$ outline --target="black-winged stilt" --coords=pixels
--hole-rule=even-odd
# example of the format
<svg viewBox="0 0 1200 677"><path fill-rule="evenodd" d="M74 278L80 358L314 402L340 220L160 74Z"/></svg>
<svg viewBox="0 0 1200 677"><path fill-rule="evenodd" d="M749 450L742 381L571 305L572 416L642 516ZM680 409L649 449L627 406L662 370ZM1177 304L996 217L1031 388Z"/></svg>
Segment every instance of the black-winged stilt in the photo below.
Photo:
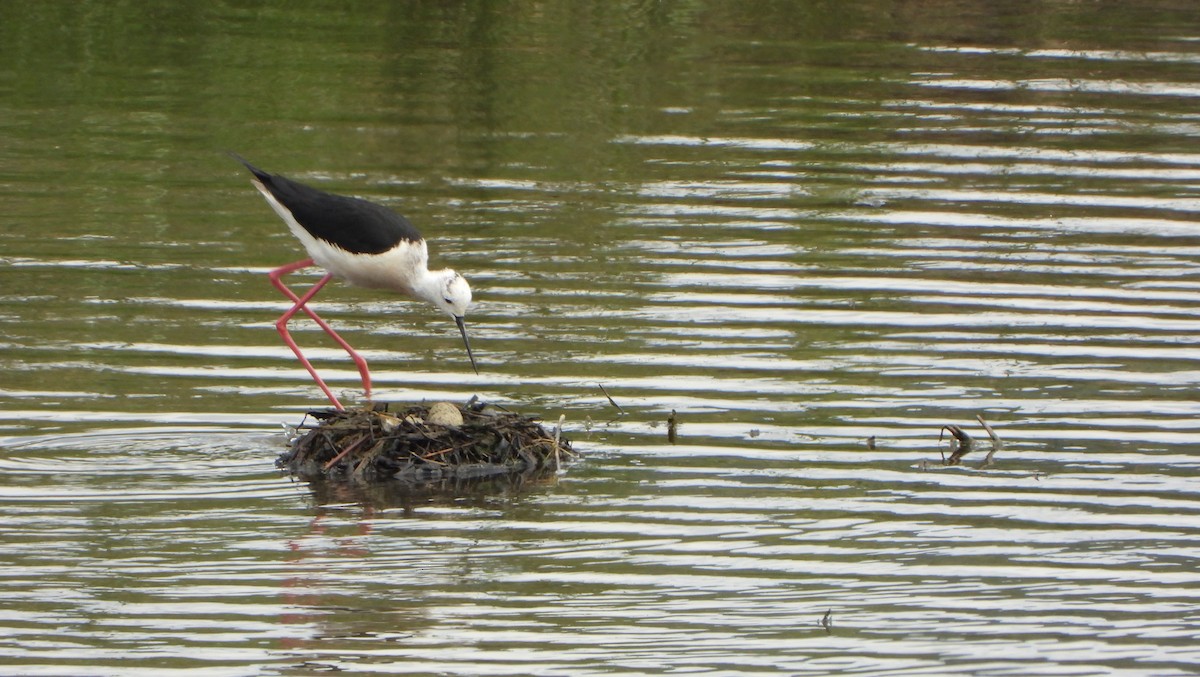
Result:
<svg viewBox="0 0 1200 677"><path fill-rule="evenodd" d="M274 286L293 302L293 306L276 321L276 329L336 409L344 408L291 337L286 324L301 310L347 352L358 368L367 398L371 397L371 377L366 361L307 304L330 280L337 278L360 287L391 290L429 303L453 317L460 331L473 368L478 373L464 323L464 316L473 296L466 279L451 269L428 270L428 252L425 240L406 218L387 208L361 199L331 194L260 170L235 153L229 153L253 174L252 183L303 245L310 257L272 270L268 276ZM326 269L326 274L301 296L282 283L282 276L313 265Z"/></svg>

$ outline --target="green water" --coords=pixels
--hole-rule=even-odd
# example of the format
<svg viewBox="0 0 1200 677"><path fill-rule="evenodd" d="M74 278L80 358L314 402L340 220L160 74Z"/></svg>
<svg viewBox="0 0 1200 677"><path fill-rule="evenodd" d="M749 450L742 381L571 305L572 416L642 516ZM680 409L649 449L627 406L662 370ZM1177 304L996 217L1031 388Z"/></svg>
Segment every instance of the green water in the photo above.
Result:
<svg viewBox="0 0 1200 677"><path fill-rule="evenodd" d="M1184 2L1047 2L215 3L0 3L0 511L0 672L7 674L664 674L1188 674L1195 673L1200 505L1196 500L1200 306L1200 154L1193 151L1200 126L1200 9ZM273 469L289 426L325 401L273 329L286 305L264 273L305 255L227 152L232 149L272 172L401 210L426 234L435 266L452 266L470 279L476 300L467 318L481 375L472 373L453 323L433 309L379 292L330 285L314 305L370 362L380 400L484 399L558 421L587 457L561 477L529 487L437 498L297 483ZM362 401L353 364L312 325L297 320L292 332L345 402ZM980 441L964 468L939 468L943 425L961 425ZM988 446L976 414L993 423L1006 444L989 471L975 469ZM673 444L665 425L673 410L681 423Z"/></svg>

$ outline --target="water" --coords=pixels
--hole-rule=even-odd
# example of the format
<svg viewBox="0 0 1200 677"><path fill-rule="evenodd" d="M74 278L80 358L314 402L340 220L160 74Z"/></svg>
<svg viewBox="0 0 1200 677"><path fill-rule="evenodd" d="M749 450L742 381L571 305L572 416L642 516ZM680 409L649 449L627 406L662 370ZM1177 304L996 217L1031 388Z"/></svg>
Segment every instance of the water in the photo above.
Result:
<svg viewBox="0 0 1200 677"><path fill-rule="evenodd" d="M1200 305L1199 153L1200 13L1187 1L1154 2L846 3L407 4L339 9L304 3L225 5L0 4L0 327L0 662L6 675L594 674L1181 675L1198 671L1200 504L1196 499ZM468 319L482 375L472 375L453 324L429 309L367 291L329 287L317 306L371 362L383 400L485 399L558 420L587 458L560 477L531 486L435 497L297 483L273 469L289 425L322 400L273 331L284 305L262 273L302 254L224 149L294 178L394 205L425 231L438 262L466 273L478 299ZM336 390L356 399L354 367L310 325L293 329ZM942 426L961 425L978 440L962 467L942 468ZM976 414L992 423L1005 443L991 469L977 469L989 446ZM672 410L680 422L674 444L665 427Z"/></svg>

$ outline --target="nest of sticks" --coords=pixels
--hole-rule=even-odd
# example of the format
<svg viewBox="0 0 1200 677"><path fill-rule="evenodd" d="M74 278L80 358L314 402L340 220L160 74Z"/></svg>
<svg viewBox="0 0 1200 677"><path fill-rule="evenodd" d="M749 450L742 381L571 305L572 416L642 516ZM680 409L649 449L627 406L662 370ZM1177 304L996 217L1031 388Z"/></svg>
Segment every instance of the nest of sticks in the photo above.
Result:
<svg viewBox="0 0 1200 677"><path fill-rule="evenodd" d="M554 472L577 456L559 427L551 432L541 425L538 418L480 404L473 400L462 406L442 402L431 405L413 405L398 411L389 411L389 405L376 405L373 409L311 411L308 416L318 421L317 425L301 425L289 450L279 457L276 465L305 480L328 479L368 482L393 479L413 484L484 479L507 475L531 475Z"/></svg>

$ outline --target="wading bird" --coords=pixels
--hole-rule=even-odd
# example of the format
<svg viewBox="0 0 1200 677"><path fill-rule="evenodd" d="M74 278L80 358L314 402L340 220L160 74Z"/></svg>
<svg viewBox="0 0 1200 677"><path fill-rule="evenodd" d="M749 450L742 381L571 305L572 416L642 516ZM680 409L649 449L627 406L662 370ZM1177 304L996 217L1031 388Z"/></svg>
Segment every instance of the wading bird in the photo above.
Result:
<svg viewBox="0 0 1200 677"><path fill-rule="evenodd" d="M340 410L344 408L291 337L286 324L301 310L347 352L358 368L367 399L371 398L371 377L366 361L307 304L332 279L337 278L355 286L389 290L428 302L454 319L462 336L473 369L478 373L464 323L465 313L473 297L466 279L451 269L428 270L428 252L425 240L406 218L387 208L361 199L331 194L261 170L236 154L229 153L253 174L251 182L304 246L309 258L279 267L267 273L271 283L294 304L277 321L275 326L283 339L335 407ZM327 273L301 296L283 283L282 277L309 266L320 266Z"/></svg>

